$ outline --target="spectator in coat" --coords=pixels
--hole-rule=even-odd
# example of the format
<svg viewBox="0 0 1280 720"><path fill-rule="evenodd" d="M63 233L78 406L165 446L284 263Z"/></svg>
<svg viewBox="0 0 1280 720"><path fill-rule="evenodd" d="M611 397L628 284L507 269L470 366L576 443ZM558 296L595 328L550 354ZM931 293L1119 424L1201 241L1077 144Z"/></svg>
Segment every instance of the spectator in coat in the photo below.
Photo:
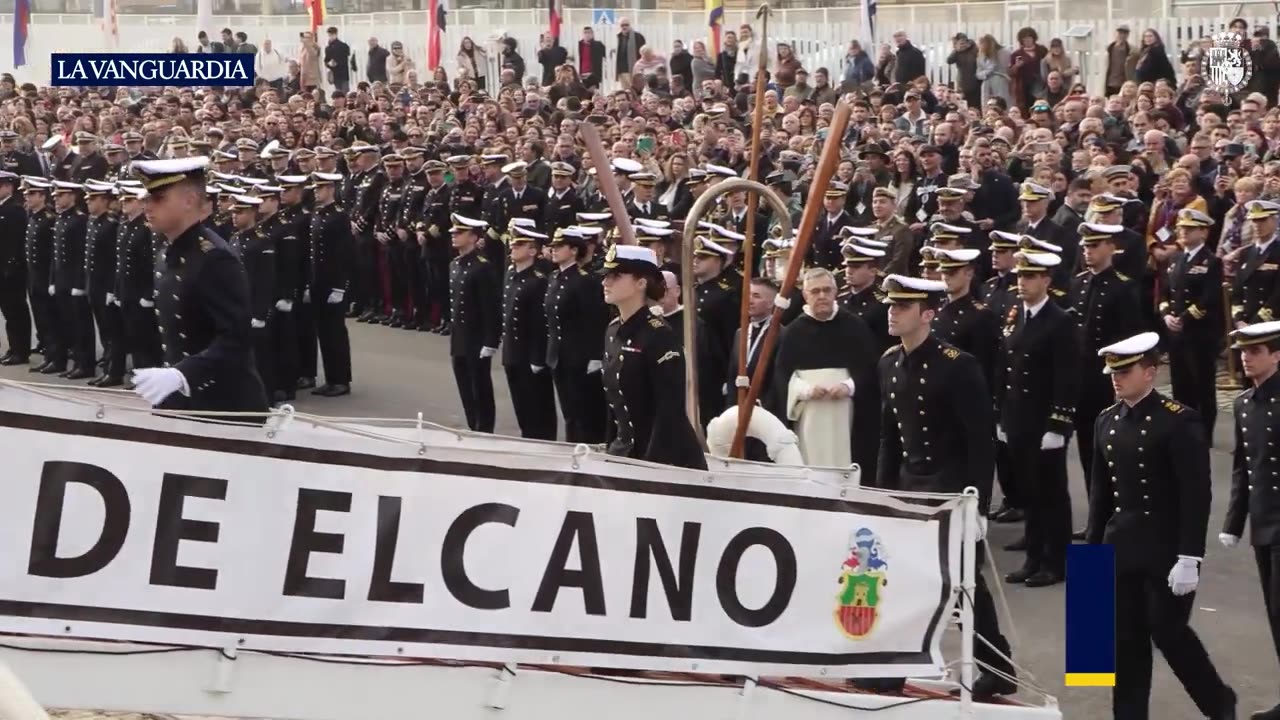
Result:
<svg viewBox="0 0 1280 720"><path fill-rule="evenodd" d="M988 34L981 37L978 44L978 55L975 74L977 79L981 82L981 107L985 108L991 98L999 98L1006 108L1011 105L1010 79L1009 75L1010 59L1009 51L998 43L992 35Z"/></svg>
<svg viewBox="0 0 1280 720"><path fill-rule="evenodd" d="M840 91L844 93L853 92L859 90L865 91L869 90L876 77L876 67L869 56L864 50L860 42L852 39L849 44L846 56Z"/></svg>
<svg viewBox="0 0 1280 720"><path fill-rule="evenodd" d="M206 32L202 30L197 34L198 46L195 52L200 53L222 53L225 51L222 42L211 42Z"/></svg>
<svg viewBox="0 0 1280 720"><path fill-rule="evenodd" d="M668 59L670 73L672 77L678 76L683 78L684 87L692 87L693 77L691 66L693 57L688 50L686 50L682 41L678 39L673 41L672 52Z"/></svg>
<svg viewBox="0 0 1280 720"><path fill-rule="evenodd" d="M542 69L540 84L544 87L554 84L557 69L568 60L568 52L560 44L558 38L549 33L543 33L540 37L540 47L536 58Z"/></svg>
<svg viewBox="0 0 1280 720"><path fill-rule="evenodd" d="M321 51L317 40L312 32L307 31L300 33L301 43L297 60L299 68L298 82L302 90L309 92L316 88L321 86Z"/></svg>
<svg viewBox="0 0 1280 720"><path fill-rule="evenodd" d="M271 40L268 38L263 40L262 46L257 52L255 58L255 77L266 81L278 90L283 88L284 80L288 74L289 68L287 61L279 51L274 48Z"/></svg>
<svg viewBox="0 0 1280 720"><path fill-rule="evenodd" d="M1047 82L1051 72L1056 72L1060 74L1063 85L1069 89L1078 81L1079 69L1066 51L1061 38L1054 38L1049 42L1048 53L1042 61L1041 74Z"/></svg>
<svg viewBox="0 0 1280 720"><path fill-rule="evenodd" d="M589 26L583 28L583 34L578 44L577 55L577 74L584 88L598 88L602 80L606 53L606 49L603 43L595 39L593 29Z"/></svg>
<svg viewBox="0 0 1280 720"><path fill-rule="evenodd" d="M705 42L698 40L693 43L693 49L690 67L692 80L689 86L695 98L701 99L703 92L703 84L709 80L715 80L717 76L714 59L708 57Z"/></svg>
<svg viewBox="0 0 1280 720"><path fill-rule="evenodd" d="M486 85L488 64L487 51L474 43L470 37L464 37L461 42L459 51L456 58L460 74L464 74L473 80L477 90L486 90Z"/></svg>
<svg viewBox="0 0 1280 720"><path fill-rule="evenodd" d="M621 87L627 88L631 86L630 75L634 66L640 59L640 51L646 44L645 37L638 32L633 32L630 20L624 17L620 19L619 24L620 31L617 33L616 64L615 70L618 82Z"/></svg>
<svg viewBox="0 0 1280 720"><path fill-rule="evenodd" d="M247 33L241 31L234 34L237 41L236 52L240 53L257 55L258 48L253 44L248 41Z"/></svg>
<svg viewBox="0 0 1280 720"><path fill-rule="evenodd" d="M511 69L515 75L514 79L516 83L522 83L525 76L526 64L524 59L518 52L518 41L514 38L510 37L506 37L502 39L503 47L500 56L500 65L502 69Z"/></svg>
<svg viewBox="0 0 1280 720"><path fill-rule="evenodd" d="M753 29L745 24L739 27L737 34L737 48L736 69L737 73L746 75L748 83L754 87L755 76L759 66L759 58L762 53L766 59L766 70L769 70L769 61L773 56L772 50L766 38L763 48L760 40L754 36ZM732 86L733 82L727 85Z"/></svg>
<svg viewBox="0 0 1280 720"><path fill-rule="evenodd" d="M1141 44L1135 68L1135 80L1140 83L1157 81L1163 79L1167 81L1171 87L1176 87L1176 75L1165 46L1161 37L1156 30L1149 28L1143 32Z"/></svg>
<svg viewBox="0 0 1280 720"><path fill-rule="evenodd" d="M722 43L722 48L715 59L717 77L725 87L733 87L735 78L737 58L737 37L735 32L727 31L723 34Z"/></svg>
<svg viewBox="0 0 1280 720"><path fill-rule="evenodd" d="M408 75L414 69L414 64L404 51L401 41L394 41L391 45L391 53L387 60L387 74L389 82L394 85L404 85L408 83Z"/></svg>
<svg viewBox="0 0 1280 720"><path fill-rule="evenodd" d="M1044 79L1041 73L1041 62L1048 53L1047 49L1038 42L1038 34L1033 28L1023 27L1017 34L1018 49L1011 54L1010 74L1015 102L1025 115L1036 99L1043 95Z"/></svg>
<svg viewBox="0 0 1280 720"><path fill-rule="evenodd" d="M978 108L981 98L981 84L976 76L977 56L977 46L963 33L958 33L953 37L951 54L947 57L947 63L956 67L957 79L956 88L963 96L970 107Z"/></svg>
<svg viewBox="0 0 1280 720"><path fill-rule="evenodd" d="M339 39L337 27L330 27L327 32L328 42L324 51L324 62L330 74L336 90L343 93L349 93L351 72L357 69L355 59L348 44Z"/></svg>
<svg viewBox="0 0 1280 720"><path fill-rule="evenodd" d="M1107 47L1107 66L1105 76L1105 92L1108 97L1119 93L1124 83L1134 79L1129 69L1131 65L1130 59L1134 54L1134 50L1129 41L1130 30L1127 25L1122 25L1117 28L1114 39Z"/></svg>
<svg viewBox="0 0 1280 720"><path fill-rule="evenodd" d="M905 31L896 31L893 36L897 51L895 55L895 64L892 81L905 86L918 78L926 75L926 63L923 51L911 44Z"/></svg>
<svg viewBox="0 0 1280 720"><path fill-rule="evenodd" d="M838 102L839 96L837 89L831 86L829 72L827 68L823 67L817 69L813 76L813 87L811 92L809 98L815 105L820 106L827 103L834 104Z"/></svg>
<svg viewBox="0 0 1280 720"><path fill-rule="evenodd" d="M882 45L875 65L876 69L875 73L874 84L884 88L894 83L894 78L896 71L896 57L891 46L887 44Z"/></svg>
<svg viewBox="0 0 1280 720"><path fill-rule="evenodd" d="M387 61L389 54L388 50L380 45L376 37L370 37L368 41L368 51L366 65L366 78L371 82L381 81L386 82L388 78Z"/></svg>
<svg viewBox="0 0 1280 720"><path fill-rule="evenodd" d="M801 69L801 62L795 55L791 46L784 42L778 42L776 46L776 54L772 77L778 88L785 90L795 84L797 78L797 74Z"/></svg>
<svg viewBox="0 0 1280 720"><path fill-rule="evenodd" d="M1252 61L1253 73L1246 87L1247 92L1259 92L1266 96L1268 108L1277 104L1277 92L1280 88L1280 52L1275 41L1269 38L1269 28L1259 26L1255 29L1250 43L1250 54Z"/></svg>

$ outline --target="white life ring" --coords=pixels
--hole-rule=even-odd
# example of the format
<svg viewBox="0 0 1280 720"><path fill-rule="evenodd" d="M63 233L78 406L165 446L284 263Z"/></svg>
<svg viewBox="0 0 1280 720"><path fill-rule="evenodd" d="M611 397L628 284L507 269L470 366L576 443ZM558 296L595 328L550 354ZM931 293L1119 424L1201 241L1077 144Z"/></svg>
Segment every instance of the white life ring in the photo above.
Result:
<svg viewBox="0 0 1280 720"><path fill-rule="evenodd" d="M759 440L765 444L768 455L775 464L797 466L805 464L798 446L798 438L783 422L762 407L756 406L752 412L746 436ZM738 409L736 405L729 408L720 415L709 422L706 437L710 452L713 456L724 457L729 456L738 421Z"/></svg>

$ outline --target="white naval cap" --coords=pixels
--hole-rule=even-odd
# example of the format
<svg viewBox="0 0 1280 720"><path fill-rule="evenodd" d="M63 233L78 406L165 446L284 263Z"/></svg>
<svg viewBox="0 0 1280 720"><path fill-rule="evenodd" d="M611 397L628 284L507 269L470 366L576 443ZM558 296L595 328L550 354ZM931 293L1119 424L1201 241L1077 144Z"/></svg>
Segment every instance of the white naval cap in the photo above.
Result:
<svg viewBox="0 0 1280 720"><path fill-rule="evenodd" d="M670 221L647 218L637 218L633 221L633 225L641 225L653 228L670 228L671 224Z"/></svg>
<svg viewBox="0 0 1280 720"><path fill-rule="evenodd" d="M727 258L732 256L735 252L704 236L699 236L695 238L695 243L693 253L696 255Z"/></svg>
<svg viewBox="0 0 1280 720"><path fill-rule="evenodd" d="M841 252L846 264L867 263L886 256L886 251L866 246L856 242L847 242L841 245Z"/></svg>
<svg viewBox="0 0 1280 720"><path fill-rule="evenodd" d="M703 229L710 230L713 234L721 239L740 243L746 240L745 234L738 233L715 223L704 221L699 221L698 227Z"/></svg>
<svg viewBox="0 0 1280 720"><path fill-rule="evenodd" d="M654 250L644 246L634 245L614 245L610 247L603 263L604 270L621 271L657 270L659 266Z"/></svg>
<svg viewBox="0 0 1280 720"><path fill-rule="evenodd" d="M1054 253L1033 251L1022 251L1015 253L1016 265L1013 271L1020 273L1045 272L1061 264L1062 260L1060 256Z"/></svg>
<svg viewBox="0 0 1280 720"><path fill-rule="evenodd" d="M1145 332L1099 349L1096 353L1105 360L1104 374L1111 374L1135 364L1155 348L1159 341L1159 335L1154 332Z"/></svg>
<svg viewBox="0 0 1280 720"><path fill-rule="evenodd" d="M922 248L922 253L929 250L935 259L939 261L938 268L943 270L967 267L981 256L980 250L971 248L957 249L947 249L931 246Z"/></svg>
<svg viewBox="0 0 1280 720"><path fill-rule="evenodd" d="M511 243L534 241L545 242L550 238L546 234L540 233L528 227L514 224L511 228L512 232Z"/></svg>
<svg viewBox="0 0 1280 720"><path fill-rule="evenodd" d="M715 175L723 177L737 177L738 173L731 168L711 163L706 163L704 166L704 171L710 175Z"/></svg>
<svg viewBox="0 0 1280 720"><path fill-rule="evenodd" d="M644 168L640 162L629 158L613 158L611 161L611 167L615 173L627 175L642 172Z"/></svg>
<svg viewBox="0 0 1280 720"><path fill-rule="evenodd" d="M1234 341L1232 348L1237 349L1271 342L1275 340L1280 340L1280 321L1270 321L1251 324L1230 332L1230 336Z"/></svg>
<svg viewBox="0 0 1280 720"><path fill-rule="evenodd" d="M940 298L946 291L946 284L943 282L897 274L890 274L884 279L881 288L885 295L884 302L889 303L923 301Z"/></svg>
<svg viewBox="0 0 1280 720"><path fill-rule="evenodd" d="M51 150L63 143L63 139L61 135L55 134L47 139L42 145L40 149L47 151Z"/></svg>
<svg viewBox="0 0 1280 720"><path fill-rule="evenodd" d="M1044 251L1056 253L1060 253L1064 250L1062 247L1034 237L1029 235L1021 235L1018 240L1018 247L1022 249L1037 251Z"/></svg>
<svg viewBox="0 0 1280 720"><path fill-rule="evenodd" d="M972 232L972 228L963 226L959 226L941 222L934 222L929 227L929 231L934 237L943 236L950 236L956 238L962 235L967 235Z"/></svg>
<svg viewBox="0 0 1280 720"><path fill-rule="evenodd" d="M877 228L871 227L866 227L850 226L846 225L840 229L840 233L846 235L862 237L872 237L880 231Z"/></svg>
<svg viewBox="0 0 1280 720"><path fill-rule="evenodd" d="M453 213L450 217L452 223L451 232L455 233L462 232L482 232L488 228L488 223L483 220L479 220L463 216L457 213Z"/></svg>

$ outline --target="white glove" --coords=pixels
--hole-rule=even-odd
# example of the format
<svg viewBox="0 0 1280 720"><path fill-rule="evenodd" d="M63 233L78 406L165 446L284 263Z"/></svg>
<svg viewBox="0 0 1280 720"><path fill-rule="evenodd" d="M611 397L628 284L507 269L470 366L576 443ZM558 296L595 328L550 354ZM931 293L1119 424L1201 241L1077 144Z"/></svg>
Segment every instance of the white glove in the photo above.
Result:
<svg viewBox="0 0 1280 720"><path fill-rule="evenodd" d="M47 292L50 297L55 296L56 292L55 286L51 284L47 287Z"/></svg>
<svg viewBox="0 0 1280 720"><path fill-rule="evenodd" d="M530 368L533 373L539 373L543 371L545 366L531 365L530 364Z"/></svg>
<svg viewBox="0 0 1280 720"><path fill-rule="evenodd" d="M1198 562L1194 558L1180 557L1168 576L1169 587L1175 596L1184 596L1195 591L1198 586L1199 575L1198 568Z"/></svg>
<svg viewBox="0 0 1280 720"><path fill-rule="evenodd" d="M266 327L266 322L261 320L255 319L251 319L251 328L256 329L261 329Z"/></svg>
<svg viewBox="0 0 1280 720"><path fill-rule="evenodd" d="M327 300L327 304L338 304L342 303L344 295L344 290L332 290Z"/></svg>
<svg viewBox="0 0 1280 720"><path fill-rule="evenodd" d="M135 385L135 392L153 406L158 405L175 392L181 391L184 395L189 394L187 382L182 373L175 368L148 368L134 371L133 378Z"/></svg>
<svg viewBox="0 0 1280 720"><path fill-rule="evenodd" d="M587 367L588 374L596 373L602 371L603 367L602 361L598 360L590 360Z"/></svg>
<svg viewBox="0 0 1280 720"><path fill-rule="evenodd" d="M1226 533L1220 533L1218 537L1220 544L1229 549L1236 547L1241 537Z"/></svg>
<svg viewBox="0 0 1280 720"><path fill-rule="evenodd" d="M105 297L105 303L108 305L119 305L119 304L114 293L107 293Z"/></svg>
<svg viewBox="0 0 1280 720"><path fill-rule="evenodd" d="M305 289L301 300L305 303L310 303L311 299L310 294L310 289Z"/></svg>
<svg viewBox="0 0 1280 720"><path fill-rule="evenodd" d="M87 295L87 291L83 289L74 289L74 287L71 291L71 297L83 297Z"/></svg>
<svg viewBox="0 0 1280 720"><path fill-rule="evenodd" d="M293 301L282 299L275 302L275 308L281 312L291 312L293 305Z"/></svg>
<svg viewBox="0 0 1280 720"><path fill-rule="evenodd" d="M996 435L996 439L1001 443L1007 444L1008 442L1007 436L1003 429L1000 425L997 425L995 433Z"/></svg>
<svg viewBox="0 0 1280 720"><path fill-rule="evenodd" d="M139 300L139 305L144 308L155 308L155 303L151 300L143 298Z"/></svg>
<svg viewBox="0 0 1280 720"><path fill-rule="evenodd" d="M1064 448L1066 443L1066 438L1060 434L1052 432L1046 432L1042 438L1040 448L1042 450L1054 450Z"/></svg>
<svg viewBox="0 0 1280 720"><path fill-rule="evenodd" d="M480 359L486 359L491 357L495 355L498 349L486 346L481 348L480 355Z"/></svg>

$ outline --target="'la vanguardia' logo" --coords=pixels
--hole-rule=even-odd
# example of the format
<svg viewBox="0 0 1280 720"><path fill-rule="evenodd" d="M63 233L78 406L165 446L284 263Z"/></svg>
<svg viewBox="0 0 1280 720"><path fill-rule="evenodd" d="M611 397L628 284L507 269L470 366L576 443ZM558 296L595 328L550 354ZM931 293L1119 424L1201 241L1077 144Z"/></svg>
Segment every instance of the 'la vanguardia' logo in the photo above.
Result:
<svg viewBox="0 0 1280 720"><path fill-rule="evenodd" d="M1207 86L1226 94L1236 93L1243 89L1249 81L1253 72L1252 60L1245 39L1237 33L1225 31L1213 35L1213 45L1201 59L1201 74Z"/></svg>
<svg viewBox="0 0 1280 720"><path fill-rule="evenodd" d="M836 605L833 614L836 624L846 637L853 640L861 640L870 635L878 620L883 588L887 585L888 564L886 551L877 535L869 528L860 528L850 536L847 557L841 567Z"/></svg>

